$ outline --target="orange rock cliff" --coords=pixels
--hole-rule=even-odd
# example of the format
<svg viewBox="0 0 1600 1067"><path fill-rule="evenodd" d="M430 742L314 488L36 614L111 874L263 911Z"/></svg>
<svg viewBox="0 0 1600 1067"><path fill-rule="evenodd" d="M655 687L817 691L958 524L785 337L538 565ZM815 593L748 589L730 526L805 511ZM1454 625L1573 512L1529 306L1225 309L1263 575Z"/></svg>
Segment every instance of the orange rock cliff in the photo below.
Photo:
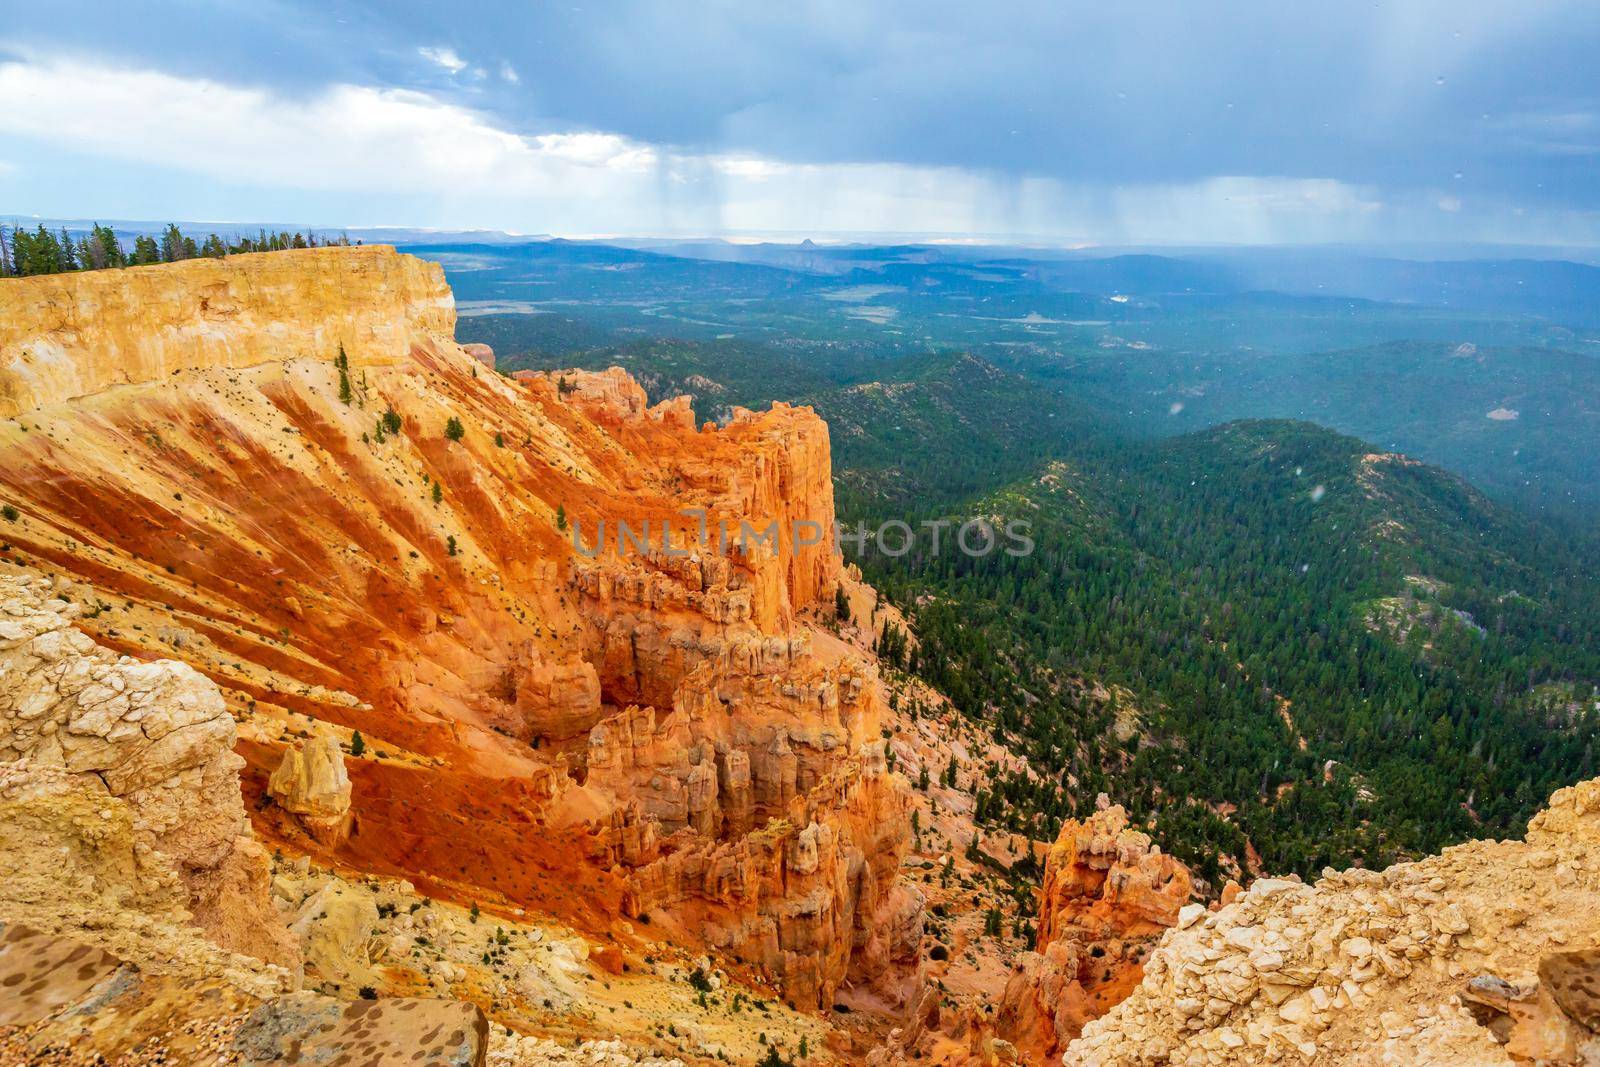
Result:
<svg viewBox="0 0 1600 1067"><path fill-rule="evenodd" d="M1059 1060L1061 1051L1085 1026L1124 999L1141 980L1144 961L1162 934L1176 924L1193 891L1191 876L1182 863L1160 851L1146 834L1129 827L1124 808L1111 805L1082 821L1068 820L1048 853L1040 895L1037 951L1020 956L1002 999L997 1028L1032 1062Z"/></svg>
<svg viewBox="0 0 1600 1067"><path fill-rule="evenodd" d="M627 937L627 918L770 975L796 1005L828 1008L842 983L897 988L921 940L921 898L896 880L909 835L906 785L883 765L885 700L874 662L814 623L816 605L831 602L842 568L830 537L798 544L793 531L832 531L833 505L827 426L808 409L781 406L698 429L685 399L652 405L624 373L502 376L453 341L454 303L439 268L380 246L307 250L6 282L0 289L0 494L17 515L3 523L5 566L51 577L85 609L75 624L103 647L141 659L178 659L216 682L237 724L245 794L258 835L361 871L401 876L440 898L550 913L580 929ZM778 543L695 543L691 507L711 526L779 523ZM308 781L331 744L350 754L336 791ZM649 547L614 551L617 521L652 525ZM592 557L588 549L604 520L611 545Z"/></svg>

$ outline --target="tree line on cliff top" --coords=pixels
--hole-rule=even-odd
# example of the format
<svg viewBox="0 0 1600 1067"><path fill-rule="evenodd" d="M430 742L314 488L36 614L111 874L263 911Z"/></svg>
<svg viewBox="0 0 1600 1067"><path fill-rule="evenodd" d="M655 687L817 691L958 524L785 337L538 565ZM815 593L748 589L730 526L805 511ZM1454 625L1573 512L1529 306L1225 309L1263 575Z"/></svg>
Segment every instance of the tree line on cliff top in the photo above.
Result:
<svg viewBox="0 0 1600 1067"><path fill-rule="evenodd" d="M223 258L227 255L353 244L347 235L332 237L309 233L259 230L258 235L224 238L213 232L200 241L183 233L176 224L169 224L159 238L148 234L137 235L126 250L114 229L97 223L75 237L64 227L54 233L41 223L34 229L0 226L0 277L29 276L174 262L193 258Z"/></svg>

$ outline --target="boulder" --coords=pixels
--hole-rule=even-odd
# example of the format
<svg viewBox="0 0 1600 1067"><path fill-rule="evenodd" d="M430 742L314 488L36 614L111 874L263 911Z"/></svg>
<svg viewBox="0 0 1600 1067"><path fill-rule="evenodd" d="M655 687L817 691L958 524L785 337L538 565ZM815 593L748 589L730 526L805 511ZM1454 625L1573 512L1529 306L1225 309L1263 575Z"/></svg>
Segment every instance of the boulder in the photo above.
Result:
<svg viewBox="0 0 1600 1067"><path fill-rule="evenodd" d="M4 806L5 861L0 862L0 896L66 917L81 901L85 886L103 906L168 915L178 895L210 938L221 946L296 970L299 957L267 894L266 856L251 836L242 801L234 723L215 684L191 667L171 660L142 661L114 654L74 627L80 609L46 579L0 576L0 804ZM72 909L50 907L51 887L71 898ZM100 832L87 832L81 816L87 811Z"/></svg>
<svg viewBox="0 0 1600 1067"><path fill-rule="evenodd" d="M337 736L329 730L319 730L308 740L294 744L286 750L279 765L270 777L268 791L282 808L293 815L313 838L325 845L336 845L349 835L352 823L351 802L352 787L345 767L343 752Z"/></svg>

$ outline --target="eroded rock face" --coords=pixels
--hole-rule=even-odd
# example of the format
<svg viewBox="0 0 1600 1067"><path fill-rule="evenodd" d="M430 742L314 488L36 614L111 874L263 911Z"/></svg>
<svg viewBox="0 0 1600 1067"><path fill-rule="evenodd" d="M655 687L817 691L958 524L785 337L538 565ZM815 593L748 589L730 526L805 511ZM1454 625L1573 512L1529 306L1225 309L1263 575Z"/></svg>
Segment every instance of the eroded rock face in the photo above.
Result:
<svg viewBox="0 0 1600 1067"><path fill-rule="evenodd" d="M252 841L241 801L238 772L243 763L232 751L235 728L215 685L185 664L169 661L145 663L113 654L73 627L77 606L57 600L49 580L0 575L0 773L0 802L7 812L5 834L12 838L0 873L13 899L45 904L52 876L64 892L71 882L70 858L80 855L89 881L118 886L119 902L163 911L179 895L210 935L224 947L293 967L299 956L265 894L267 855ZM24 839L44 840L54 836L83 843L61 846L65 856L30 856ZM90 805L106 833L97 837L76 824L84 807ZM125 818L130 842L116 834Z"/></svg>
<svg viewBox="0 0 1600 1067"><path fill-rule="evenodd" d="M342 346L352 368L396 363L406 357L416 329L450 332L454 323L454 302L439 266L375 246L307 249L289 257L267 253L101 272L20 278L0 295L0 415L10 416L121 384L155 382L181 372L218 367L244 367L281 360L291 354L333 359Z"/></svg>
<svg viewBox="0 0 1600 1067"><path fill-rule="evenodd" d="M13 409L52 426L49 436L0 421L0 494L21 512L5 531L18 557L68 577L84 630L116 650L184 660L219 682L238 721L251 801L271 795L352 867L401 876L424 872L463 896L567 916L595 931L645 912L689 942L767 966L798 1001L824 1006L843 980L874 981L905 962L914 921L894 881L908 831L904 784L883 770L878 718L885 699L869 657L813 628L807 616L838 584L828 429L808 408L738 411L725 427L696 427L685 397L654 404L625 372L496 375L454 341L451 299L435 267L375 247L315 250L64 278L0 290L1 345ZM349 813L294 744L319 725L365 738L366 755L348 760ZM651 530L644 543L616 548L620 523Z"/></svg>
<svg viewBox="0 0 1600 1067"><path fill-rule="evenodd" d="M872 979L914 951L922 925L901 915L906 901L890 894L907 841L908 810L903 787L887 773L878 739L884 708L875 668L852 654L826 663L804 635L704 644L699 660L674 688L670 713L634 705L593 727L584 757L586 793L601 795L619 817L595 840L598 862L628 869L625 909L630 915L666 913L692 925L707 944L782 976L792 1003L828 1007L847 974Z"/></svg>
<svg viewBox="0 0 1600 1067"><path fill-rule="evenodd" d="M1162 933L1176 923L1194 888L1186 867L1154 845L1147 834L1129 828L1125 809L1113 805L1082 821L1068 820L1047 855L1041 890L1036 952L1023 954L1006 988L996 1028L1033 1063L1055 1058L1089 1021L1103 1014L1135 988L1143 973L1143 961Z"/></svg>
<svg viewBox="0 0 1600 1067"><path fill-rule="evenodd" d="M1374 871L1329 872L1313 886L1280 879L1258 879L1233 903L1210 915L1188 911L1148 960L1140 987L1110 1014L1089 1024L1067 1051L1068 1062L1101 1065L1137 1063L1508 1064L1515 1061L1581 1063L1595 1046L1581 1007L1568 1014L1556 994L1571 988L1557 976L1585 963L1562 954L1600 940L1600 779L1556 792L1548 808L1531 819L1525 842L1474 841L1423 860Z"/></svg>
<svg viewBox="0 0 1600 1067"><path fill-rule="evenodd" d="M351 819L351 784L345 768L343 751L336 736L323 729L307 740L289 747L267 784L269 792L282 808L292 814L311 836L325 845L336 844L349 834Z"/></svg>

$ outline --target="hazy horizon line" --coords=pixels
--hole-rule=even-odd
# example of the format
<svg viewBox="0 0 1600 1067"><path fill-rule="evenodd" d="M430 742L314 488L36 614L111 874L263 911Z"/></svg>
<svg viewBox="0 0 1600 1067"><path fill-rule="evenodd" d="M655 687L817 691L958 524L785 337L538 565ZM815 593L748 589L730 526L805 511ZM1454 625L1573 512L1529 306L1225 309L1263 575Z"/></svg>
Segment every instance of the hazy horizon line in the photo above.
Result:
<svg viewBox="0 0 1600 1067"><path fill-rule="evenodd" d="M1484 251L1504 254L1517 251L1600 256L1600 244L1533 242L1444 241L1252 242L1147 241L1115 243L1033 235L965 234L931 231L680 230L531 232L485 227L448 227L395 223L319 223L218 219L142 219L91 215L60 216L0 211L0 225L75 229L101 224L137 231L158 231L173 223L181 227L212 227L325 234L330 233L497 237L511 244L562 241L613 244L621 242L718 243L730 246L777 245L799 247L807 243L828 248L900 246L1030 249L1060 252L1130 252L1158 250L1170 253L1233 250L1324 251L1409 257L1404 253ZM403 239L395 243L415 244L419 241Z"/></svg>

